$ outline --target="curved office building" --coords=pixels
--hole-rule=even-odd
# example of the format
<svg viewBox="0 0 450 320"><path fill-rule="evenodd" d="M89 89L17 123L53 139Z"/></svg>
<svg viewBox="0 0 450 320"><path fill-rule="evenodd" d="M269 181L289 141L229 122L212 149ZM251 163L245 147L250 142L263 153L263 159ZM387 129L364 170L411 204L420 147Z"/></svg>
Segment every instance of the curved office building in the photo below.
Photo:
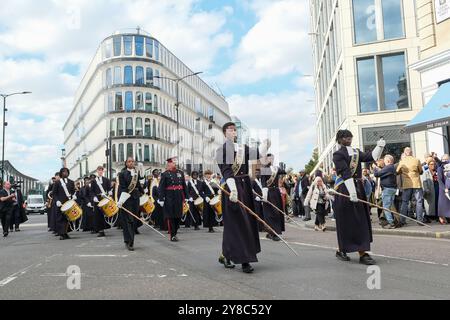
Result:
<svg viewBox="0 0 450 320"><path fill-rule="evenodd" d="M146 169L164 168L166 158L179 154L180 167L188 171L194 169L201 170L210 169L217 171L214 162L215 151L223 141L221 126L230 119L228 105L226 101L156 39L138 29L133 32L119 32L106 38L99 47L75 95L74 107L63 127L65 140L67 166L71 171L71 178L81 177L94 171L99 164L112 168L113 176L124 167L124 162L129 155L143 163ZM107 152L108 142L110 140L111 152ZM179 103L177 124L177 98Z"/></svg>

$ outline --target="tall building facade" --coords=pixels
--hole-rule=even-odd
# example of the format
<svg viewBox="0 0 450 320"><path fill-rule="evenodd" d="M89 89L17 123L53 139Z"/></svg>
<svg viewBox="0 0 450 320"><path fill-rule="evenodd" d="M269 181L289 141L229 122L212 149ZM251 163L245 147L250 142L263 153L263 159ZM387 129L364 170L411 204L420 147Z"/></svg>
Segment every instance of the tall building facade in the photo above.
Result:
<svg viewBox="0 0 450 320"><path fill-rule="evenodd" d="M110 168L113 176L124 167L124 161L130 156L143 163L146 170L165 167L165 159L178 154L181 169L216 170L214 159L215 151L224 139L220 127L230 119L228 103L153 36L136 28L133 32L127 31L117 32L102 41L75 95L74 107L63 127L65 139L65 163L71 171L71 177L80 177L94 171L99 164Z"/></svg>
<svg viewBox="0 0 450 320"><path fill-rule="evenodd" d="M242 144L247 144L247 146L250 142L250 134L248 126L240 119L238 117L233 115L232 118L231 116L232 120L236 125L236 129L238 137L238 139L237 143Z"/></svg>
<svg viewBox="0 0 450 320"><path fill-rule="evenodd" d="M332 154L336 150L335 135L339 129L348 129L354 134L353 145L363 150L372 150L381 136L387 141L386 151L399 160L404 147L411 146L420 159L426 151L426 137L425 133L406 134L403 129L422 106L419 74L409 69L409 65L418 61L419 39L417 35L415 7L414 1L406 0L310 0L313 53L315 76L316 105L319 160L317 167L322 166L326 172L333 167Z"/></svg>
<svg viewBox="0 0 450 320"><path fill-rule="evenodd" d="M420 73L423 105L426 105L438 90L441 85L450 82L450 0L415 0L417 9L417 26L420 39L419 48L420 61L411 65L411 69ZM427 131L428 150L433 151L440 155L444 153L449 153L449 144L450 128L447 124L443 126L433 129Z"/></svg>

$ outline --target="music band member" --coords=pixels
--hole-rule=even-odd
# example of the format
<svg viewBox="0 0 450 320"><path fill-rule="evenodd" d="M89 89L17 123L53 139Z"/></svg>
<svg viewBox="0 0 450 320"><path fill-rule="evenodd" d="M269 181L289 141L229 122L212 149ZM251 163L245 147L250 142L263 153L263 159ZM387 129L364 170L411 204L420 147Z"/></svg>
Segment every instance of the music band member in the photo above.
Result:
<svg viewBox="0 0 450 320"><path fill-rule="evenodd" d="M96 171L97 175L94 180L91 184L91 191L93 207L93 232L98 233L98 237L105 237L105 232L103 230L110 229L110 225L105 221L104 214L101 208L98 206L99 202L106 198L111 199L112 194L112 189L111 182L108 178L104 177L104 168L99 165Z"/></svg>
<svg viewBox="0 0 450 320"><path fill-rule="evenodd" d="M204 199L204 191L203 182L198 179L199 173L196 171L192 171L191 176L192 177L187 185L188 194L189 198L188 200L189 202L190 212L187 217L185 223L186 228L190 227L192 222L195 230L200 230L199 226L201 222L203 212L193 202L200 198Z"/></svg>
<svg viewBox="0 0 450 320"><path fill-rule="evenodd" d="M125 164L125 168L118 174L119 186L119 196L118 207L120 208L119 217L123 231L124 241L128 250L134 251L134 239L136 227L135 219L137 219L122 209L123 208L129 211L139 217L140 213L140 197L144 192L143 188L142 188L138 171L135 168L135 162L132 157L128 157Z"/></svg>
<svg viewBox="0 0 450 320"><path fill-rule="evenodd" d="M279 186L280 176L286 174L286 172L280 168L273 165L274 161L274 156L268 153L267 157L268 163L261 168L261 174L262 192L263 200L272 203L283 212L283 205L282 198ZM284 230L285 232L285 220L283 215L268 203L263 203L263 209L264 219L269 226L278 234L281 235ZM267 238L279 242L280 238L267 232Z"/></svg>
<svg viewBox="0 0 450 320"><path fill-rule="evenodd" d="M160 174L161 176L160 170L154 169L152 172L152 176L150 180L148 180L148 185L147 187L149 196L151 196L155 202L155 208L152 214L152 219L154 222L156 227L163 231L167 231L167 226L164 222L164 216L163 209L157 201L159 198L159 194Z"/></svg>
<svg viewBox="0 0 450 320"><path fill-rule="evenodd" d="M0 216L3 232L3 237L7 237L9 233L9 226L13 208L13 205L16 200L16 196L11 190L11 184L8 180L3 183L3 187L0 191Z"/></svg>
<svg viewBox="0 0 450 320"><path fill-rule="evenodd" d="M161 176L158 193L158 203L163 208L164 218L167 223L171 241L175 242L179 241L177 234L182 216L183 212L183 207L188 198L188 193L183 171L177 169L177 157L173 157L166 160L167 162L167 169Z"/></svg>
<svg viewBox="0 0 450 320"><path fill-rule="evenodd" d="M214 208L209 204L211 200L215 197L219 195L217 187L213 187L211 184L212 180L212 171L206 170L204 174L204 198L205 204L203 212L203 227L208 228L208 232L212 233L216 232L213 227L217 224L216 219L216 214Z"/></svg>
<svg viewBox="0 0 450 320"><path fill-rule="evenodd" d="M358 252L360 257L360 263L368 265L376 264L374 260L366 251L370 251L370 244L373 240L369 206L358 201L358 199L367 201L363 184L361 163L377 161L381 156L386 142L382 139L378 140L376 148L371 152L362 152L351 147L353 135L349 130L339 130L336 137L336 140L340 147L333 155L333 159L338 177L335 184L335 189L340 193L350 196L350 199L342 196L336 195L334 203L334 210L336 217L336 227L338 243L339 247L335 257L343 261L351 261L346 253Z"/></svg>
<svg viewBox="0 0 450 320"><path fill-rule="evenodd" d="M255 177L252 181L252 190L256 192L257 193L252 195L254 199L255 213L263 220L264 220L264 216L262 202L262 197L263 193L262 191L263 189L261 181L261 169L256 169L255 172ZM258 229L261 233L264 229L263 225L259 222L258 223ZM259 196L255 195L257 194L261 196Z"/></svg>
<svg viewBox="0 0 450 320"><path fill-rule="evenodd" d="M222 197L223 217L224 227L223 234L222 253L225 259L219 258L219 262L223 263L227 269L234 266L231 262L242 265L243 272L250 273L254 271L250 263L258 261L257 254L261 251L257 221L238 204L238 199L254 211L253 194L249 173L249 160L256 160L260 159L260 155L265 157L270 144L268 140L264 141L261 146L261 154L257 149L253 149L246 145L239 145L235 143L237 136L236 125L230 121L223 126L223 130L226 140L222 147L217 150L216 157L217 163L226 182L226 187L231 195Z"/></svg>
<svg viewBox="0 0 450 320"><path fill-rule="evenodd" d="M69 230L69 223L65 214L60 210L63 204L70 200L77 200L75 193L75 182L69 179L70 171L66 168L62 168L59 173L60 177L60 180L55 182L53 189L53 194L56 205L56 233L60 236L60 240L65 240L70 238L68 234Z"/></svg>
<svg viewBox="0 0 450 320"><path fill-rule="evenodd" d="M91 198L91 181L89 177L85 176L83 180L83 185L80 189L80 194L83 213L83 218L81 228L84 232L90 231L93 233L93 217L94 213L93 210L93 206Z"/></svg>

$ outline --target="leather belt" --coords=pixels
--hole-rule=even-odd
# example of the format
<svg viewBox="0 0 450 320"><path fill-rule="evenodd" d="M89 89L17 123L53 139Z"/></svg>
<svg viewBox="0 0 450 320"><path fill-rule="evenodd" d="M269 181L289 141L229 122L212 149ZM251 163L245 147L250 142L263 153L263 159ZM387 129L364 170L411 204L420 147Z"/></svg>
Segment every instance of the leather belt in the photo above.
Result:
<svg viewBox="0 0 450 320"><path fill-rule="evenodd" d="M181 185L178 185L174 186L170 186L165 189L167 190L182 190L183 188L183 186Z"/></svg>

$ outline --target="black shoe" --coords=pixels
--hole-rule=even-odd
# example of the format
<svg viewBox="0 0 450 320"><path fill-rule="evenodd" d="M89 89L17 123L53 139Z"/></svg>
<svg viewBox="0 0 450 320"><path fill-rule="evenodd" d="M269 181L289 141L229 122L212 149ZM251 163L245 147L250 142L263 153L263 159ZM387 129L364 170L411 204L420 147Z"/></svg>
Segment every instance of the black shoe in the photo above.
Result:
<svg viewBox="0 0 450 320"><path fill-rule="evenodd" d="M267 239L273 240L273 235L268 233L266 236Z"/></svg>
<svg viewBox="0 0 450 320"><path fill-rule="evenodd" d="M136 235L139 235L140 234L139 230L136 229L135 232Z"/></svg>
<svg viewBox="0 0 450 320"><path fill-rule="evenodd" d="M92 234L96 234L97 232L92 230L91 233Z"/></svg>
<svg viewBox="0 0 450 320"><path fill-rule="evenodd" d="M359 262L360 264L371 265L375 265L376 263L374 259L372 259L372 257L368 254L367 253L365 254L364 255L360 257L360 261Z"/></svg>
<svg viewBox="0 0 450 320"><path fill-rule="evenodd" d="M210 228L208 232L210 233L214 233L216 231L212 228Z"/></svg>
<svg viewBox="0 0 450 320"><path fill-rule="evenodd" d="M223 255L219 257L219 263L223 264L225 267L226 268L231 268L229 269L235 268L235 265L228 259L226 259Z"/></svg>
<svg viewBox="0 0 450 320"><path fill-rule="evenodd" d="M65 240L67 239L63 236L65 235L61 235L59 238L59 240Z"/></svg>
<svg viewBox="0 0 450 320"><path fill-rule="evenodd" d="M100 231L98 235L96 236L99 237L105 237L105 235L104 231Z"/></svg>
<svg viewBox="0 0 450 320"><path fill-rule="evenodd" d="M310 218L305 218L301 220L305 222L307 221L310 221L312 219Z"/></svg>
<svg viewBox="0 0 450 320"><path fill-rule="evenodd" d="M172 236L171 239L172 242L177 242L180 240L176 237L178 236Z"/></svg>
<svg viewBox="0 0 450 320"><path fill-rule="evenodd" d="M134 251L134 248L132 244L126 243L126 246L129 251Z"/></svg>
<svg viewBox="0 0 450 320"><path fill-rule="evenodd" d="M15 232L20 232L21 231L18 227L17 229L16 227Z"/></svg>
<svg viewBox="0 0 450 320"><path fill-rule="evenodd" d="M71 239L68 234L66 234L64 235L65 239Z"/></svg>
<svg viewBox="0 0 450 320"><path fill-rule="evenodd" d="M195 226L194 230L198 230L197 231L201 229L197 226Z"/></svg>
<svg viewBox="0 0 450 320"><path fill-rule="evenodd" d="M339 260L346 261L350 261L350 259L347 255L347 254L343 252L338 251L336 252L336 256Z"/></svg>
<svg viewBox="0 0 450 320"><path fill-rule="evenodd" d="M3 235L3 237L7 237L9 233L10 232L4 232Z"/></svg>
<svg viewBox="0 0 450 320"><path fill-rule="evenodd" d="M277 242L281 240L278 236L274 235L273 234L272 239L273 241Z"/></svg>
<svg viewBox="0 0 450 320"><path fill-rule="evenodd" d="M244 273L252 273L254 270L252 266L248 263L244 263L243 265L242 263L242 269Z"/></svg>

